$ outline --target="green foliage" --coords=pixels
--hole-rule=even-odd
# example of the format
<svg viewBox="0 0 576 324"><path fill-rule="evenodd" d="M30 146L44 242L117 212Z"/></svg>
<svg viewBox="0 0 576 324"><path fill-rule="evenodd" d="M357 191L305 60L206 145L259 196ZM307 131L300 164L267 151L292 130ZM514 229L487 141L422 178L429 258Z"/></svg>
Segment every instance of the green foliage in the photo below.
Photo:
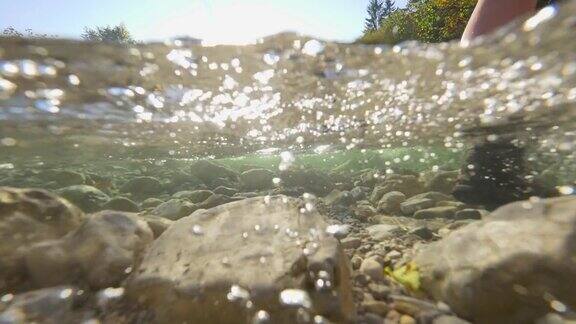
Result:
<svg viewBox="0 0 576 324"><path fill-rule="evenodd" d="M393 0L385 0L383 4L381 19L381 20L389 16L395 9L395 1Z"/></svg>
<svg viewBox="0 0 576 324"><path fill-rule="evenodd" d="M387 44L395 44L407 40L415 40L423 42L440 42L447 41L459 38L463 32L476 4L477 0L411 0L406 9L396 9L384 19L377 30L365 32L365 34L360 40L360 42L370 44L382 43Z"/></svg>
<svg viewBox="0 0 576 324"><path fill-rule="evenodd" d="M417 40L424 42L439 42L448 41L460 38L475 7L477 0L430 0L420 2L414 6L414 19L417 25Z"/></svg>
<svg viewBox="0 0 576 324"><path fill-rule="evenodd" d="M387 18L382 21L382 26L376 31L367 33L362 37L360 41L365 44L396 44L408 40L414 39L414 35L416 34L416 27L411 14L408 10L400 9L392 12Z"/></svg>
<svg viewBox="0 0 576 324"><path fill-rule="evenodd" d="M81 36L84 40L91 41L109 42L113 43L128 44L134 44L135 42L127 28L124 24L121 24L116 26L110 26L90 28L86 27L84 32Z"/></svg>
<svg viewBox="0 0 576 324"><path fill-rule="evenodd" d="M33 32L31 29L27 29L23 32L18 31L13 27L12 26L5 28L0 34L0 36L5 37L26 38L41 38L56 37L46 34L41 34Z"/></svg>

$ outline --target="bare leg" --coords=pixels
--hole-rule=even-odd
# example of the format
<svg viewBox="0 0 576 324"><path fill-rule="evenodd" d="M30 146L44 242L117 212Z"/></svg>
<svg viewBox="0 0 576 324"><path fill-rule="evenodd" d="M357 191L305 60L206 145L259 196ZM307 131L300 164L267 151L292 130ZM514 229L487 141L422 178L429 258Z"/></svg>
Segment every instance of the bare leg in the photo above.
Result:
<svg viewBox="0 0 576 324"><path fill-rule="evenodd" d="M536 7L537 0L479 0L465 30L462 37L462 41L469 41L476 37L490 32L504 25L518 17L533 11Z"/></svg>

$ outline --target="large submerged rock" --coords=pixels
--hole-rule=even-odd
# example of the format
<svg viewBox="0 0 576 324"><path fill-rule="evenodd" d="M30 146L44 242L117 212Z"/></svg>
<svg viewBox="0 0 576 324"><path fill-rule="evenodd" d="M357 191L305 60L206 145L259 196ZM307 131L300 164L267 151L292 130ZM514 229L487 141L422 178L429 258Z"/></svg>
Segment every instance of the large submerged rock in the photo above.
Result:
<svg viewBox="0 0 576 324"><path fill-rule="evenodd" d="M24 253L26 271L35 287L46 287L65 284L76 283L89 286L93 288L105 288L111 286L117 286L130 273L135 260L147 245L153 241L154 235L146 221L133 214L111 211L104 211L90 216L79 228L60 239L40 242L33 245Z"/></svg>
<svg viewBox="0 0 576 324"><path fill-rule="evenodd" d="M5 187L0 187L0 236L2 241L0 245L0 291L6 291L19 283L22 278L21 259L20 251L35 243L46 240L57 239L80 226L84 218L83 212L67 201L45 190L31 189L21 189Z"/></svg>
<svg viewBox="0 0 576 324"><path fill-rule="evenodd" d="M205 160L200 160L193 163L190 167L190 173L194 176L202 181L207 185L212 184L218 179L223 178L236 181L238 178L238 173L224 166L211 161Z"/></svg>
<svg viewBox="0 0 576 324"><path fill-rule="evenodd" d="M121 192L133 194L135 197L144 198L149 197L153 195L161 193L163 189L162 183L156 178L146 176L142 176L131 179L123 185L120 189Z"/></svg>
<svg viewBox="0 0 576 324"><path fill-rule="evenodd" d="M75 185L60 189L56 191L58 194L71 202L80 208L85 212L89 213L94 212L102 208L102 206L110 200L109 196L100 190L94 187L87 185Z"/></svg>
<svg viewBox="0 0 576 324"><path fill-rule="evenodd" d="M344 321L353 316L354 309L348 264L337 240L325 233L327 225L319 213L304 209L300 200L281 196L251 198L205 210L200 210L176 222L153 243L146 253L141 264L129 279L126 288L128 298L141 303L153 312L155 323L237 323L253 316L268 314L273 323L294 323L298 312L306 311L313 315L319 314L335 321Z"/></svg>
<svg viewBox="0 0 576 324"><path fill-rule="evenodd" d="M5 295L0 304L0 323L5 324L30 323L80 323L90 315L91 315L80 307L85 301L84 295L82 291L72 286L59 286L32 291L17 295Z"/></svg>
<svg viewBox="0 0 576 324"><path fill-rule="evenodd" d="M263 190L272 188L273 184L274 173L272 171L264 169L253 169L244 172L240 175L240 179L244 188L247 190Z"/></svg>
<svg viewBox="0 0 576 324"><path fill-rule="evenodd" d="M524 201L506 205L483 219L456 230L442 240L432 244L420 252L415 259L421 273L423 286L434 298L446 302L460 315L480 323L528 323L556 308L574 309L576 305L576 250L575 246L576 232L576 197L564 197L537 201Z"/></svg>

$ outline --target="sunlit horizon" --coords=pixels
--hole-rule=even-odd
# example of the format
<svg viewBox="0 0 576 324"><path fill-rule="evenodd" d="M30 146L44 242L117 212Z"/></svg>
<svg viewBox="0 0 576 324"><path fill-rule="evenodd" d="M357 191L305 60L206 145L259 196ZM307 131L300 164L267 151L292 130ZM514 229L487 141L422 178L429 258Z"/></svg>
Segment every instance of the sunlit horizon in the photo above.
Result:
<svg viewBox="0 0 576 324"><path fill-rule="evenodd" d="M263 37L284 32L293 32L326 40L345 41L352 41L361 36L363 28L368 0L353 1L349 0L320 0L316 1L296 0L291 1L283 0L268 1L262 0L172 0L161 2L128 0L120 2L115 2L110 0L73 2L62 0L36 0L14 1L0 0L4 9L0 13L0 31L10 26L20 31L29 29L36 33L43 33L64 38L79 38L85 27L125 24L135 39L142 41L160 41L176 37L188 36L203 40L203 44L245 44L252 43ZM397 4L402 7L407 0L398 0Z"/></svg>

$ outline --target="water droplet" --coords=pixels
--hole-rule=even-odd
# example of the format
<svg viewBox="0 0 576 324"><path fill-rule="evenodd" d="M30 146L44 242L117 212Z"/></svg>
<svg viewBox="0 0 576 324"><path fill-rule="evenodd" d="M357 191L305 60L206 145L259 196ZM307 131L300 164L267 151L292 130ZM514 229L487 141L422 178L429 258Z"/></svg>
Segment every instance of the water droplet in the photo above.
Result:
<svg viewBox="0 0 576 324"><path fill-rule="evenodd" d="M263 310L259 310L254 316L252 323L253 324L262 324L271 323L271 321L270 314L267 312Z"/></svg>
<svg viewBox="0 0 576 324"><path fill-rule="evenodd" d="M62 299L66 299L70 297L72 295L73 291L73 290L69 288L64 288L66 289L61 290L59 294L59 297Z"/></svg>
<svg viewBox="0 0 576 324"><path fill-rule="evenodd" d="M56 76L57 75L57 71L55 67L46 65L40 65L38 68L39 74L43 76L52 77Z"/></svg>
<svg viewBox="0 0 576 324"><path fill-rule="evenodd" d="M14 296L14 295L9 293L4 295L0 298L0 302L7 303L13 300Z"/></svg>
<svg viewBox="0 0 576 324"><path fill-rule="evenodd" d="M570 186L559 186L558 189L559 193L563 195L570 195L574 194L575 190L574 187Z"/></svg>
<svg viewBox="0 0 576 324"><path fill-rule="evenodd" d="M0 74L5 75L3 76L11 77L16 75L20 72L18 65L15 64L11 62L4 61L0 61Z"/></svg>
<svg viewBox="0 0 576 324"><path fill-rule="evenodd" d="M189 69L191 66L193 62L193 57L192 52L191 50L181 49L174 49L166 55L166 58L173 63L185 69Z"/></svg>
<svg viewBox="0 0 576 324"><path fill-rule="evenodd" d="M80 80L79 77L73 74L69 75L68 75L67 79L69 84L72 85L76 86L80 84Z"/></svg>
<svg viewBox="0 0 576 324"><path fill-rule="evenodd" d="M227 298L228 300L233 302L237 301L248 300L250 299L250 295L249 291L243 288L238 285L232 285L228 294L227 293Z"/></svg>
<svg viewBox="0 0 576 324"><path fill-rule="evenodd" d="M338 238L347 236L350 230L350 226L345 224L333 224L326 227L326 233L334 236Z"/></svg>
<svg viewBox="0 0 576 324"><path fill-rule="evenodd" d="M296 322L299 323L310 323L310 314L307 310L303 308L299 308L297 311L296 318Z"/></svg>
<svg viewBox="0 0 576 324"><path fill-rule="evenodd" d="M221 261L224 266L229 266L231 265L230 261L228 257L224 257Z"/></svg>
<svg viewBox="0 0 576 324"><path fill-rule="evenodd" d="M324 290L328 290L332 288L331 276L330 275L327 271L323 270L320 270L316 276L315 285L316 290L320 290L320 291Z"/></svg>
<svg viewBox="0 0 576 324"><path fill-rule="evenodd" d="M0 78L0 99L3 98L8 98L15 91L17 86L13 83L7 80Z"/></svg>
<svg viewBox="0 0 576 324"><path fill-rule="evenodd" d="M280 157L281 161L280 162L279 169L282 171L288 170L292 165L295 161L295 157L293 156L291 152L285 151L280 153Z"/></svg>
<svg viewBox="0 0 576 324"><path fill-rule="evenodd" d="M102 291L101 292L102 296L106 298L118 298L124 295L125 290L122 287L118 288L113 288L109 287L111 288L107 288Z"/></svg>
<svg viewBox="0 0 576 324"><path fill-rule="evenodd" d="M568 310L567 306L563 303L557 300L552 300L550 303L550 307L556 311L560 313L564 313Z"/></svg>
<svg viewBox="0 0 576 324"><path fill-rule="evenodd" d="M97 299L97 303L100 308L105 308L112 302L119 299L123 296L125 291L122 287L118 288L114 288L110 287L105 289L98 292L96 297Z"/></svg>
<svg viewBox="0 0 576 324"><path fill-rule="evenodd" d="M107 89L107 93L112 96L123 97L127 97L129 98L134 97L134 92L131 90L127 88L117 87L112 87Z"/></svg>
<svg viewBox="0 0 576 324"><path fill-rule="evenodd" d="M193 225L192 230L191 230L194 235L203 235L204 233L204 232L201 226L199 225Z"/></svg>
<svg viewBox="0 0 576 324"><path fill-rule="evenodd" d="M23 77L28 78L33 78L39 75L37 64L33 61L29 60L23 60L19 62L19 67L20 73Z"/></svg>
<svg viewBox="0 0 576 324"><path fill-rule="evenodd" d="M270 80L274 75L275 74L273 69L269 69L264 71L258 72L253 75L253 78L258 81L263 85L267 85L268 84Z"/></svg>
<svg viewBox="0 0 576 324"><path fill-rule="evenodd" d="M41 100L37 100L34 102L34 106L39 110L50 113L55 113L53 114L60 112L60 108L57 105L61 103L57 100L49 99L39 99Z"/></svg>
<svg viewBox="0 0 576 324"><path fill-rule="evenodd" d="M280 301L282 305L289 306L309 308L313 307L312 306L312 302L307 292L303 290L299 289L284 289L280 294Z"/></svg>
<svg viewBox="0 0 576 324"><path fill-rule="evenodd" d="M265 54L264 53L263 59L265 63L269 65L273 65L280 61L280 56L273 52L269 52Z"/></svg>
<svg viewBox="0 0 576 324"><path fill-rule="evenodd" d="M0 139L0 145L7 146L14 146L18 143L17 142L15 139L8 137Z"/></svg>
<svg viewBox="0 0 576 324"><path fill-rule="evenodd" d="M525 31L529 31L533 30L539 25L549 20L554 17L557 13L557 9L556 7L551 5L543 8L540 11L530 18L525 21L524 25L524 29Z"/></svg>
<svg viewBox="0 0 576 324"><path fill-rule="evenodd" d="M14 169L14 164L10 163L2 163L4 164L0 164L0 169Z"/></svg>
<svg viewBox="0 0 576 324"><path fill-rule="evenodd" d="M304 45L302 49L302 53L308 55L312 56L316 56L324 50L325 46L320 41L313 39L308 41L304 44Z"/></svg>

